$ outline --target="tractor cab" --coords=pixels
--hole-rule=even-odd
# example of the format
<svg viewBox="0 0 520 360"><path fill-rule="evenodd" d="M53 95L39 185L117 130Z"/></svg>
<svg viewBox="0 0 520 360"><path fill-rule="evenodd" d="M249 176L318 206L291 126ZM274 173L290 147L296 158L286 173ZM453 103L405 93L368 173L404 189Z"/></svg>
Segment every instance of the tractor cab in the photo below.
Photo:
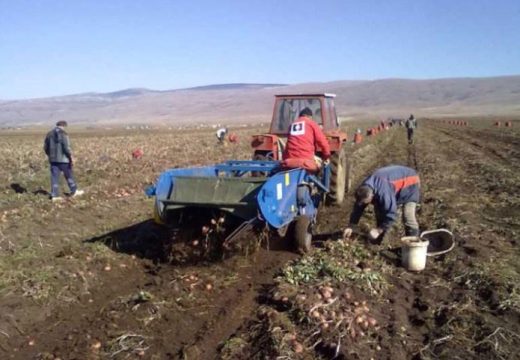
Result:
<svg viewBox="0 0 520 360"><path fill-rule="evenodd" d="M277 95L276 98L270 130L270 134L276 134L282 136L287 136L290 125L298 118L299 112L305 108L310 108L313 114L313 119L317 124L321 126L324 131L337 129L339 126L334 105L334 99L335 95L331 94L318 94L314 95L311 94L307 95Z"/></svg>
<svg viewBox="0 0 520 360"><path fill-rule="evenodd" d="M347 192L350 185L349 171L350 167L347 158L345 144L347 140L347 133L340 129L334 102L335 95L328 93L315 94L276 95L271 124L268 134L253 135L251 144L253 149L253 160L282 160L286 139L291 125L298 117L301 110L308 107L313 113L313 119L322 129L329 142L331 153L332 182L330 195L336 203L342 203L346 186ZM320 155L321 149L317 148L317 155Z"/></svg>

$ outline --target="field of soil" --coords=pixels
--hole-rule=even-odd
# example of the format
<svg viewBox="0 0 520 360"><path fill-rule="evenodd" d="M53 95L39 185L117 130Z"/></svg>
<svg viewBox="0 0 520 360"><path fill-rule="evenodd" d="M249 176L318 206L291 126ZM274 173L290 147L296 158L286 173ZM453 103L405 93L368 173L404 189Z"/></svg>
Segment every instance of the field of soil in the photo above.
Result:
<svg viewBox="0 0 520 360"><path fill-rule="evenodd" d="M343 242L340 235L347 223L353 202L351 193L343 205L322 208L313 238L315 249L302 257L275 238L259 240L255 250L212 261L196 256L200 244L188 238L181 260L164 255L163 240L173 235L152 223L152 202L142 191L163 169L213 163L227 159L250 159L249 136L266 129L238 129L239 144L217 145L212 132L194 131L180 134L175 131L69 131L76 156L76 177L86 196L51 204L47 196L48 168L42 149L43 133L0 133L0 333L0 359L457 359L516 359L520 345L520 270L518 236L520 232L520 120L513 120L511 128L494 127L489 120L467 119L469 126L455 126L439 120L420 119L414 145L408 145L404 128L394 127L349 148L354 186L373 170L383 165L400 164L416 168L421 178L422 202L417 215L422 230L445 228L455 233L456 246L450 253L429 259L425 271L413 274L401 267L398 254L402 226L399 222L380 245L370 244L362 234ZM373 222L372 212L365 213L359 229L367 229ZM358 126L365 130L369 123L348 123L350 134ZM133 160L131 151L141 147L145 156Z"/></svg>

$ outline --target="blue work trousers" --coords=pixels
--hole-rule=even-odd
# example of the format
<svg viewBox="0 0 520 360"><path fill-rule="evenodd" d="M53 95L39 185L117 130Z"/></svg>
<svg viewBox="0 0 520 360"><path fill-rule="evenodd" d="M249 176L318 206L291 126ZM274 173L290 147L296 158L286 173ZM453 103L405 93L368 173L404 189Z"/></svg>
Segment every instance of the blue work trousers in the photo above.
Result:
<svg viewBox="0 0 520 360"><path fill-rule="evenodd" d="M69 188L72 195L77 191L77 186L75 181L73 175L72 167L70 163L63 163L51 162L50 165L51 165L50 169L51 173L51 197L55 197L59 196L59 181L60 173L63 173Z"/></svg>

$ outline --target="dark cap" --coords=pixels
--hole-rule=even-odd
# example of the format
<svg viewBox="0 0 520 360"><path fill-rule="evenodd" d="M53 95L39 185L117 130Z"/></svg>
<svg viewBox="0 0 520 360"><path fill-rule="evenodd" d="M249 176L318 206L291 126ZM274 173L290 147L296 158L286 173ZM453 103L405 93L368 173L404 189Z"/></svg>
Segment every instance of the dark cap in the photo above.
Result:
<svg viewBox="0 0 520 360"><path fill-rule="evenodd" d="M313 115L312 110L309 108L308 107L304 108L304 109L300 111L299 115L300 117L303 116L308 116L312 117Z"/></svg>
<svg viewBox="0 0 520 360"><path fill-rule="evenodd" d="M65 120L61 120L57 122L56 125L56 126L65 127L68 125L66 121Z"/></svg>

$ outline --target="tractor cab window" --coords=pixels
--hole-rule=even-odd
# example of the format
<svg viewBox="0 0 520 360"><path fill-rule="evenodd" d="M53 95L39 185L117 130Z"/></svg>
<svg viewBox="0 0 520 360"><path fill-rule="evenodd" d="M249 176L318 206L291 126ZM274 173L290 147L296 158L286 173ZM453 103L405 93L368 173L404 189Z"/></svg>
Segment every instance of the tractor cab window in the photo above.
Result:
<svg viewBox="0 0 520 360"><path fill-rule="evenodd" d="M321 104L320 99L280 99L277 103L274 115L274 120L272 125L272 129L275 133L284 134L288 133L290 125L298 118L300 111L307 107L313 111L313 119L317 124L322 125L323 121L322 120Z"/></svg>
<svg viewBox="0 0 520 360"><path fill-rule="evenodd" d="M328 113L332 120L331 122L337 127L339 127L339 123L336 112L334 102L335 101L331 98L327 98L326 101L328 108Z"/></svg>

